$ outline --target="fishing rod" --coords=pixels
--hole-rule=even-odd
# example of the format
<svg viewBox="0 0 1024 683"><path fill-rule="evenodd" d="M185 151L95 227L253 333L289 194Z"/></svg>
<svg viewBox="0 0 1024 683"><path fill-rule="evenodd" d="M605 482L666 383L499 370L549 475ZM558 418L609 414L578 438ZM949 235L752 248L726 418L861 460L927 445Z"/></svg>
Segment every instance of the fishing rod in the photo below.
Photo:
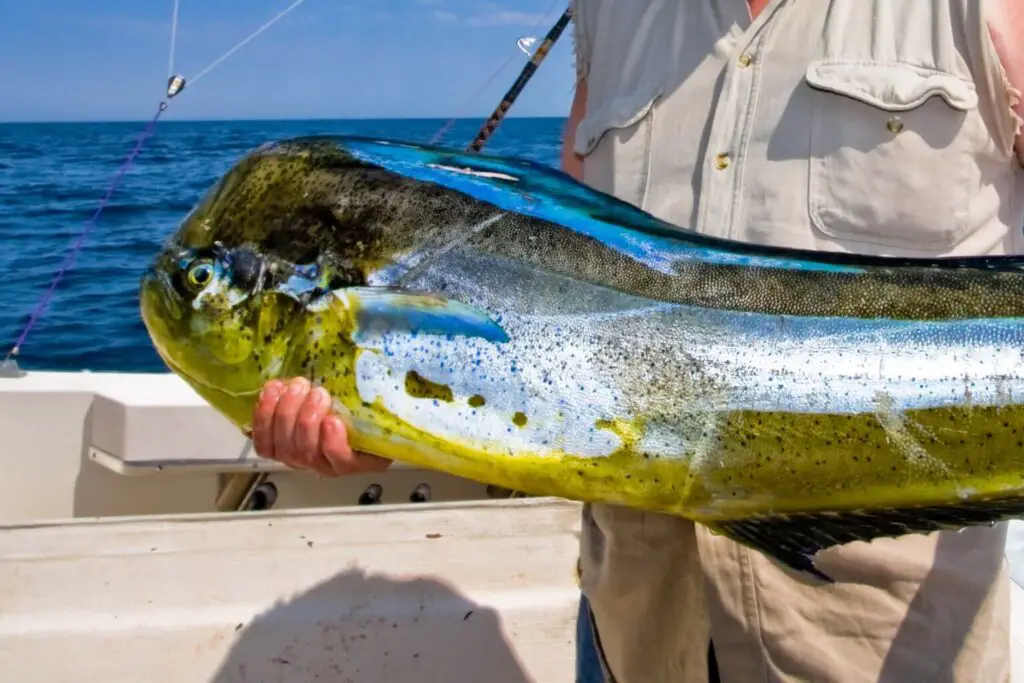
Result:
<svg viewBox="0 0 1024 683"><path fill-rule="evenodd" d="M570 5L565 11L550 30L527 64L523 68L515 81L468 147L467 151L475 153L481 151L485 144L495 131L536 71L547 56L554 45L559 39L572 18L572 9Z"/></svg>

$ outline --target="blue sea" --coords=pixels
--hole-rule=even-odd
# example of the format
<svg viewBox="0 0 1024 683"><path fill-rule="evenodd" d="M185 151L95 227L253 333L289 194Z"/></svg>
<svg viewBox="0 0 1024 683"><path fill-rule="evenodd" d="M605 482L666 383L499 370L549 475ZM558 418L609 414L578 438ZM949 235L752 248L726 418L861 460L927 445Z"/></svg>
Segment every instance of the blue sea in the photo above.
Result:
<svg viewBox="0 0 1024 683"><path fill-rule="evenodd" d="M137 309L137 285L147 262L207 189L241 157L264 142L309 134L355 134L427 142L446 124L444 120L335 120L319 121L161 122L120 184L47 307L30 332L18 356L19 365L27 369L141 372L166 372L147 336ZM141 123L41 123L0 125L0 272L4 273L3 303L0 307L0 360L9 352L75 242L102 199L145 124ZM485 148L486 152L523 157L551 165L559 163L563 119L512 119L505 120ZM462 148L475 136L482 120L460 120L447 130L442 143Z"/></svg>

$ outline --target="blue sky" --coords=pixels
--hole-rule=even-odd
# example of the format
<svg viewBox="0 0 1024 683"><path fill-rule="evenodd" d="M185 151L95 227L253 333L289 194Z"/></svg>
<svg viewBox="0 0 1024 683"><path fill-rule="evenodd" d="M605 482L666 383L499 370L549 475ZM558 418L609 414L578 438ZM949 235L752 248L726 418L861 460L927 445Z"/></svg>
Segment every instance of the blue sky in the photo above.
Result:
<svg viewBox="0 0 1024 683"><path fill-rule="evenodd" d="M204 77L174 101L167 119L445 117L489 114L527 58L516 49L518 37L543 36L564 8L565 0L307 0L300 6ZM148 118L166 83L173 0L0 0L0 121L135 120ZM289 4L293 0L181 0L175 70L186 76L194 75ZM568 112L573 82L570 27L514 107L514 116L563 116ZM462 106L513 53L517 56L470 106Z"/></svg>

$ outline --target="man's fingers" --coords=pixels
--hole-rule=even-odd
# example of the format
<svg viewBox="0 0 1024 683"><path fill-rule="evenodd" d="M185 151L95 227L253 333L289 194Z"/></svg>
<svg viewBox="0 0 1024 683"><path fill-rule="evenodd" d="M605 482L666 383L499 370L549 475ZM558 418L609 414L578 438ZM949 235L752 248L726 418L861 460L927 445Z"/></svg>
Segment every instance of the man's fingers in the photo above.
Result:
<svg viewBox="0 0 1024 683"><path fill-rule="evenodd" d="M324 419L329 413L331 406L331 399L327 391L321 387L316 387L309 392L298 412L293 438L297 464L327 476L332 476L334 471L321 450L321 426Z"/></svg>
<svg viewBox="0 0 1024 683"><path fill-rule="evenodd" d="M310 382L304 378L296 378L290 381L285 392L279 399L273 419L273 435L275 459L289 466L301 466L298 461L294 438L296 423L299 411L303 404L310 389Z"/></svg>
<svg viewBox="0 0 1024 683"><path fill-rule="evenodd" d="M348 441L347 429L341 419L331 414L332 399L327 391L321 387L313 388L306 378L296 378L285 384L274 379L264 386L254 411L251 437L255 451L262 457L275 460L294 469L314 471L324 476L336 476L360 473L382 472L390 466L391 460L374 455L353 451Z"/></svg>
<svg viewBox="0 0 1024 683"><path fill-rule="evenodd" d="M283 383L275 380L265 383L254 411L251 437L254 449L261 457L271 459L275 458L273 435L273 424L275 411L281 394L286 387Z"/></svg>
<svg viewBox="0 0 1024 683"><path fill-rule="evenodd" d="M312 460L314 455L319 455L320 445L320 428L323 418L327 415L330 405L330 399L326 391L321 387L315 387L307 395L297 414L294 436L294 442L297 456L303 460Z"/></svg>
<svg viewBox="0 0 1024 683"><path fill-rule="evenodd" d="M336 474L341 475L360 473L381 472L387 469L391 465L391 460L373 455L353 451L348 440L347 430L341 419L335 416L329 416L322 422L321 435L321 449L325 458L330 464Z"/></svg>
<svg viewBox="0 0 1024 683"><path fill-rule="evenodd" d="M348 440L347 431L341 419L336 416L328 416L323 422L321 428L321 450L324 457L331 466L332 470L338 475L353 473L351 466L353 458L353 453Z"/></svg>

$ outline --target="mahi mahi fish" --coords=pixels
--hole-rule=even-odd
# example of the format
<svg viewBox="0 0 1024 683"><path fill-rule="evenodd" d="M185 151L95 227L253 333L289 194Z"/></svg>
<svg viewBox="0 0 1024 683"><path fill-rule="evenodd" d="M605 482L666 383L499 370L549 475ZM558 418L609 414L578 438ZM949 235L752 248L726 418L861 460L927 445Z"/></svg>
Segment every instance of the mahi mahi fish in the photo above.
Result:
<svg viewBox="0 0 1024 683"><path fill-rule="evenodd" d="M686 231L538 163L395 141L326 135L267 143L244 157L199 202L145 272L140 293L142 318L163 361L242 431L247 431L261 385L273 378L305 377L327 389L356 449L532 494L615 504L687 517L791 567L829 581L813 561L818 550L855 541L992 524L1024 513L1024 259L1013 256L915 259L754 246Z"/></svg>

